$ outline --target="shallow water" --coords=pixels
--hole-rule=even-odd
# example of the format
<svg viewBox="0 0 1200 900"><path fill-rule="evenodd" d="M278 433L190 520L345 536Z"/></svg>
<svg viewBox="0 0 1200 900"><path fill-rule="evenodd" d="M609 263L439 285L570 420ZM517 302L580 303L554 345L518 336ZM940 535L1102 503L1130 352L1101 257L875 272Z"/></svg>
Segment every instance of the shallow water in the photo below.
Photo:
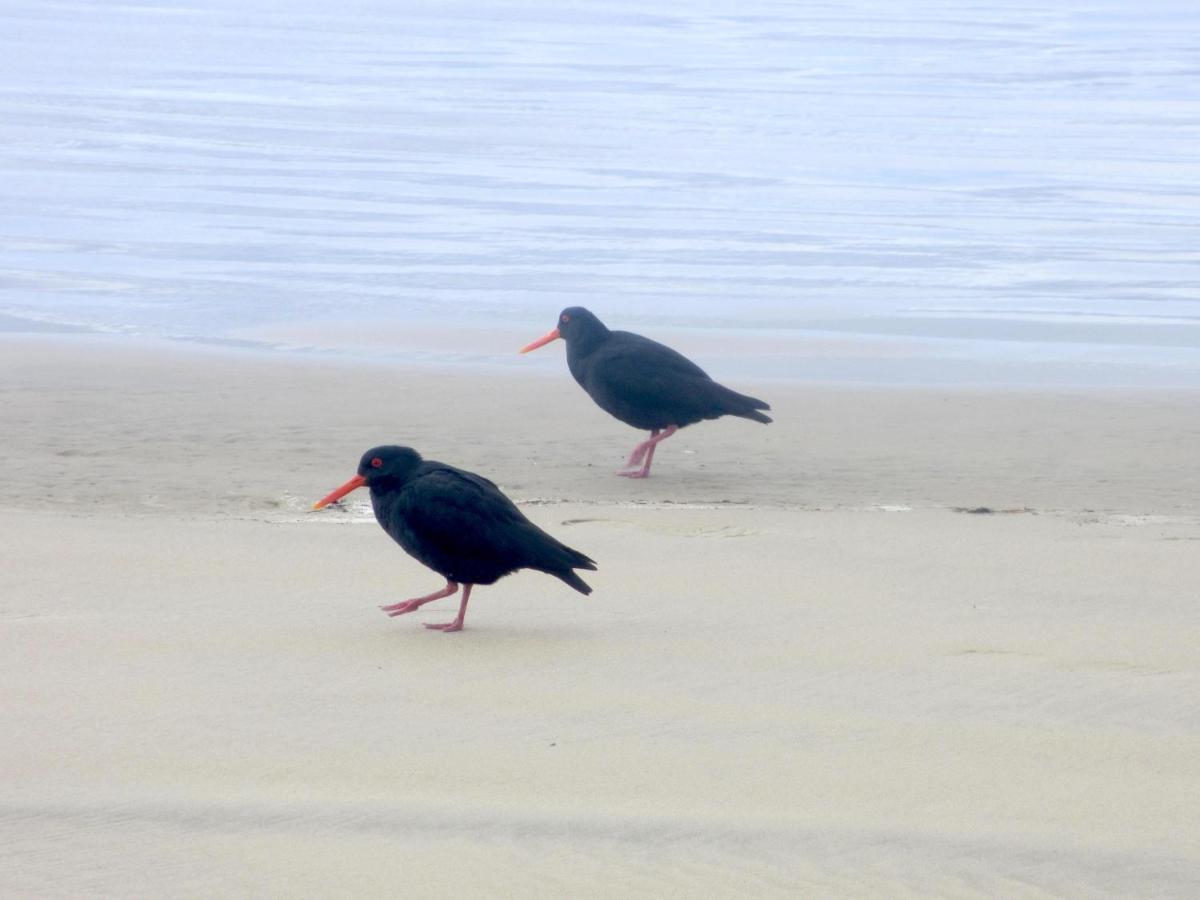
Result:
<svg viewBox="0 0 1200 900"><path fill-rule="evenodd" d="M103 4L10 0L0 14L0 247L0 330L58 327L389 357L373 340L286 337L306 322L360 322L362 335L415 322L547 328L562 305L587 304L614 324L669 337L676 328L766 333L794 342L796 353L740 360L739 374L823 379L1200 385L1200 297L1195 234L1200 233L1200 6L1179 2L1132 10L1125 3L997 4L720 2L442 3L431 5L197 2ZM833 340L853 346L840 356L821 351Z"/></svg>

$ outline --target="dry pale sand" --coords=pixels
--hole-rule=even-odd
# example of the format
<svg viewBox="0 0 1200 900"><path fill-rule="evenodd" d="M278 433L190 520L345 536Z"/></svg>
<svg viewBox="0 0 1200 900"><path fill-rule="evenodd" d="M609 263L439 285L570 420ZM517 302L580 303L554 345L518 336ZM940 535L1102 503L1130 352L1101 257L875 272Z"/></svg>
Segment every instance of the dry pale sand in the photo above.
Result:
<svg viewBox="0 0 1200 900"><path fill-rule="evenodd" d="M0 338L3 591L0 604L0 894L17 897L403 896L540 897L1195 897L1200 890L1200 397L1194 394L1090 395L739 385L771 400L777 423L706 422L664 444L647 483L611 476L637 435L594 408L569 378L346 367L65 339ZM308 514L306 505L350 475L363 448L396 441L493 477L542 525L599 560L589 599L544 576L524 572L476 592L465 633L445 636L419 627L451 613L453 602L391 621L374 608L441 583L389 542L362 504Z"/></svg>

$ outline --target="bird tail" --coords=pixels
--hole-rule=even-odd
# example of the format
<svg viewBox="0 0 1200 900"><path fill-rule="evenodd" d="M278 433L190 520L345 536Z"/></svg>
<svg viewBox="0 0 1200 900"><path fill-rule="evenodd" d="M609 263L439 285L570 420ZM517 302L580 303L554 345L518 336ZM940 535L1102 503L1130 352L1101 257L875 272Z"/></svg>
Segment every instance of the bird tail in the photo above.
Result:
<svg viewBox="0 0 1200 900"><path fill-rule="evenodd" d="M766 424L773 422L771 418L758 410L770 410L769 404L759 399L738 393L721 385L716 386L721 389L721 402L725 409L725 413L749 419Z"/></svg>
<svg viewBox="0 0 1200 900"><path fill-rule="evenodd" d="M576 590L586 595L592 593L592 588L575 573L573 569L597 570L597 566L595 562L584 554L565 545L559 544L559 558L542 570L558 578Z"/></svg>
<svg viewBox="0 0 1200 900"><path fill-rule="evenodd" d="M572 570L569 569L564 571L557 571L551 573L582 594L587 595L592 592L592 588L585 582ZM593 566L588 568L595 568Z"/></svg>

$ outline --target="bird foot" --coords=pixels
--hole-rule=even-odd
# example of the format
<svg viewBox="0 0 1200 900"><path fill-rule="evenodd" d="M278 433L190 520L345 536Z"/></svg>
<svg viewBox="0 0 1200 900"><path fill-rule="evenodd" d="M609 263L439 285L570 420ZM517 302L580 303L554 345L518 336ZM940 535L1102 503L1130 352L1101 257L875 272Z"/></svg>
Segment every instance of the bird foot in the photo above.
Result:
<svg viewBox="0 0 1200 900"><path fill-rule="evenodd" d="M387 606L381 606L380 609L386 613L389 617L394 617L410 613L419 609L422 604L416 601L410 600Z"/></svg>
<svg viewBox="0 0 1200 900"><path fill-rule="evenodd" d="M464 626L463 621L457 619L451 622L438 624L432 623L425 623L424 627L428 629L437 630L447 633L459 631L463 630Z"/></svg>
<svg viewBox="0 0 1200 900"><path fill-rule="evenodd" d="M439 591L420 597L380 607L389 617L393 617L413 612L425 604L444 597L452 595L457 592L459 584L448 580L446 587Z"/></svg>
<svg viewBox="0 0 1200 900"><path fill-rule="evenodd" d="M640 479L648 477L658 443L670 436L677 430L677 426L671 425L661 432L656 429L651 431L651 435L649 439L635 446L625 465L625 469L617 472L622 477Z"/></svg>
<svg viewBox="0 0 1200 900"><path fill-rule="evenodd" d="M626 462L626 468L634 468L642 465L645 456L648 449L647 442L636 447Z"/></svg>

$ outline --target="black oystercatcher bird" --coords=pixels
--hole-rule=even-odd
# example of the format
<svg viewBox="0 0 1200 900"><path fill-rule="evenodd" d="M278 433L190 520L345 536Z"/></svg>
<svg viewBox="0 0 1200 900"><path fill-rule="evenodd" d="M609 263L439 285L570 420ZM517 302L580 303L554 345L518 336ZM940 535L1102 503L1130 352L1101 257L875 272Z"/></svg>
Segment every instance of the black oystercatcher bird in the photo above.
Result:
<svg viewBox="0 0 1200 900"><path fill-rule="evenodd" d="M477 584L490 584L519 569L530 568L551 574L585 595L593 590L572 569L596 570L595 561L558 541L529 521L492 481L473 473L438 462L424 460L414 449L400 446L379 446L364 453L356 476L313 505L316 510L363 486L369 487L374 513L380 525L410 555L448 580L443 590L381 608L392 617L418 610L422 605L456 593L462 584L463 593L457 617L452 622L424 626L446 632L462 631L471 588Z"/></svg>
<svg viewBox="0 0 1200 900"><path fill-rule="evenodd" d="M634 333L610 330L585 307L570 307L562 311L556 328L519 350L524 354L559 338L566 340L568 366L574 378L601 408L632 427L651 430L649 439L636 445L620 475L635 478L648 477L656 446L679 429L702 420L732 415L770 424L772 419L759 411L771 408L763 401L736 392L712 380L699 366L669 347Z"/></svg>

